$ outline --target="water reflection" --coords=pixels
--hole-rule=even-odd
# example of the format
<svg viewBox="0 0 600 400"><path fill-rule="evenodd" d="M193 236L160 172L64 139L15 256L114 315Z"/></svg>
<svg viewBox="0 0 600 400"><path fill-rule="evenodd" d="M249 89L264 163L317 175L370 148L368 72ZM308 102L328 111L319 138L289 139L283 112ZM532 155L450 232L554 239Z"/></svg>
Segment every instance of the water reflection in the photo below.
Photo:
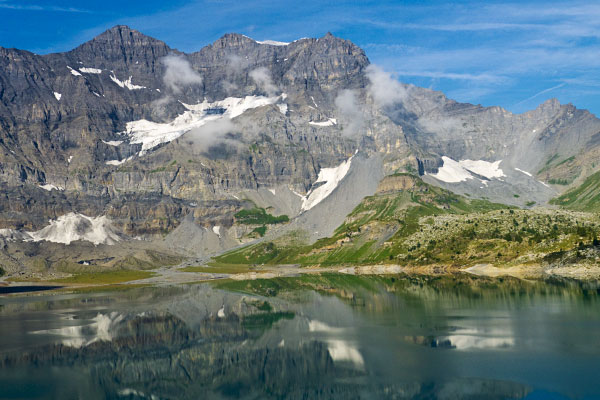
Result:
<svg viewBox="0 0 600 400"><path fill-rule="evenodd" d="M563 281L546 283L464 277L431 278L398 276L351 277L340 275L320 275L264 281L222 282L216 284L134 289L117 293L1 299L0 322L0 393L2 398L336 398L521 398L539 390L589 398L600 394L596 371L600 345L594 338L600 333L600 302L596 286Z"/></svg>

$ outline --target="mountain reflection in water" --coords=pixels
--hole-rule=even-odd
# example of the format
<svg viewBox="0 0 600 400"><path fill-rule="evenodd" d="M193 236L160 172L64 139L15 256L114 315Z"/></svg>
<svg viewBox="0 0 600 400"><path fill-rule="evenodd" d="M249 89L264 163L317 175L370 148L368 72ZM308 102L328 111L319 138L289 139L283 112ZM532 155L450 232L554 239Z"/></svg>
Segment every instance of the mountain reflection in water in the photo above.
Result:
<svg viewBox="0 0 600 400"><path fill-rule="evenodd" d="M468 277L353 276L327 274L278 279L134 289L110 293L63 295L28 298L4 298L0 300L0 398L191 398L395 398L535 398L537 393L550 393L560 396L592 398L600 395L600 385L597 381L597 360L600 355L600 294L597 285L562 281L542 282Z"/></svg>

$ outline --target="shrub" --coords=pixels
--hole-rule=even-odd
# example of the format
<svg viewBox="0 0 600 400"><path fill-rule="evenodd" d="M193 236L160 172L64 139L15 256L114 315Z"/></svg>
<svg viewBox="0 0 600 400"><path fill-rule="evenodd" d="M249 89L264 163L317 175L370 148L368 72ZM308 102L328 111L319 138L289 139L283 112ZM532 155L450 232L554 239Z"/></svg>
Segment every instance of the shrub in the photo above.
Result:
<svg viewBox="0 0 600 400"><path fill-rule="evenodd" d="M269 214L262 208L254 208L252 209L248 209L242 210L235 214L236 221L241 224L256 225L263 225L284 223L289 221L289 217L287 215L275 216Z"/></svg>

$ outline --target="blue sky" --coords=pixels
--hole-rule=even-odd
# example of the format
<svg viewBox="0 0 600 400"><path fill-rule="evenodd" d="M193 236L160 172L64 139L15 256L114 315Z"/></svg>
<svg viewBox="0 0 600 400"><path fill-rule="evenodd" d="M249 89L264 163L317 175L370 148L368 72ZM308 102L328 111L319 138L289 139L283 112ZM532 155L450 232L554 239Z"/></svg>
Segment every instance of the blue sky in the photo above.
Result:
<svg viewBox="0 0 600 400"><path fill-rule="evenodd" d="M600 2L552 1L362 1L208 0L132 1L0 0L0 46L21 48L40 53L67 51L116 24L125 24L146 34L163 40L170 46L187 52L196 51L228 32L242 33L259 40L267 39L289 41L303 37L319 37L329 31L338 36L349 39L363 48L372 62L395 74L401 81L442 91L455 100L490 106L499 105L513 112L521 112L532 109L548 98L555 97L562 103L571 103L600 115Z"/></svg>

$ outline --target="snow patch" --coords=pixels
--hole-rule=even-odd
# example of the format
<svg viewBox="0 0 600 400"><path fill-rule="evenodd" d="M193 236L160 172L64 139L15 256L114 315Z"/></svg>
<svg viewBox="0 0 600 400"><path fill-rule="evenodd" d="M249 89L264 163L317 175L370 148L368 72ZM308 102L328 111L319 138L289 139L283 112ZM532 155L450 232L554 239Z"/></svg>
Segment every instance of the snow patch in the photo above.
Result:
<svg viewBox="0 0 600 400"><path fill-rule="evenodd" d="M323 322L316 320L310 320L308 323L309 332L317 332L332 333L339 334L343 332L345 328L333 327Z"/></svg>
<svg viewBox="0 0 600 400"><path fill-rule="evenodd" d="M11 229L0 229L0 237L9 242L19 241L26 240L31 240L31 237L26 233L17 230Z"/></svg>
<svg viewBox="0 0 600 400"><path fill-rule="evenodd" d="M215 233L220 239L221 235L221 227L219 226L214 226L212 229L213 233Z"/></svg>
<svg viewBox="0 0 600 400"><path fill-rule="evenodd" d="M464 168L479 175L483 176L489 179L504 177L506 176L503 172L499 167L502 160L500 160L493 162L489 162L481 160L462 160L458 163Z"/></svg>
<svg viewBox="0 0 600 400"><path fill-rule="evenodd" d="M323 183L323 184L314 189L310 190L305 197L302 198L302 210L305 211L312 208L331 194L335 189L343 178L345 177L349 170L353 156L336 167L330 168L322 168L319 172L318 179L313 183Z"/></svg>
<svg viewBox="0 0 600 400"><path fill-rule="evenodd" d="M57 100L57 101L61 101L60 100L62 96L63 95L57 92L53 92L54 95Z"/></svg>
<svg viewBox="0 0 600 400"><path fill-rule="evenodd" d="M329 354L334 362L349 362L355 365L360 367L364 366L364 360L358 349L344 340L328 340L328 350Z"/></svg>
<svg viewBox="0 0 600 400"><path fill-rule="evenodd" d="M278 106L280 112L285 116L288 110L288 105L285 103L281 103L276 105Z"/></svg>
<svg viewBox="0 0 600 400"><path fill-rule="evenodd" d="M469 179L473 179L473 176L467 171L456 161L448 157L442 156L443 164L441 168L439 168L437 173L430 175L437 179L449 183L456 183L468 180Z"/></svg>
<svg viewBox="0 0 600 400"><path fill-rule="evenodd" d="M127 158L122 160L110 160L105 162L106 165L118 166L134 158L131 156Z"/></svg>
<svg viewBox="0 0 600 400"><path fill-rule="evenodd" d="M275 189L273 189L269 188L268 191L271 192L275 197L276 193Z"/></svg>
<svg viewBox="0 0 600 400"><path fill-rule="evenodd" d="M518 168L513 168L517 171L521 172L526 175L532 177L532 174L526 171L522 170Z"/></svg>
<svg viewBox="0 0 600 400"><path fill-rule="evenodd" d="M230 97L223 100L210 103L207 101L194 105L190 105L182 103L188 110L177 117L170 123L158 123L149 121L144 119L130 122L126 125L127 130L124 132L130 136L130 143L134 144L141 143L142 148L139 154L142 155L153 148L163 143L167 143L172 141L183 135L191 130L202 126L208 122L218 120L224 118L232 119L242 114L247 110L275 103L281 99L281 96L272 97L256 96L247 96L243 98ZM208 114L206 110L221 108L225 109L224 114Z"/></svg>
<svg viewBox="0 0 600 400"><path fill-rule="evenodd" d="M310 125L323 127L336 125L337 124L337 120L334 118L330 118L326 121L318 122L310 121L309 123Z"/></svg>
<svg viewBox="0 0 600 400"><path fill-rule="evenodd" d="M119 236L114 232L110 221L106 216L90 217L80 214L72 212L61 216L55 220L50 220L48 226L36 232L27 232L31 237L34 242L43 241L48 241L58 243L69 244L74 241L80 240L90 242L96 245L101 244L113 245L120 240Z"/></svg>
<svg viewBox="0 0 600 400"><path fill-rule="evenodd" d="M39 185L37 186L47 191L56 190L60 191L64 191L64 188L50 184L47 184L43 185Z"/></svg>
<svg viewBox="0 0 600 400"><path fill-rule="evenodd" d="M316 108L318 108L318 106L313 96L310 96L313 103Z"/></svg>
<svg viewBox="0 0 600 400"><path fill-rule="evenodd" d="M499 167L502 160L491 162L480 160L464 160L456 161L448 157L442 156L443 166L439 168L437 173L430 175L437 179L449 183L456 183L475 178L471 173L474 173L483 176L488 179L498 178L506 176Z"/></svg>
<svg viewBox="0 0 600 400"><path fill-rule="evenodd" d="M86 325L78 326L68 326L60 328L35 331L31 333L38 334L49 334L63 337L62 344L66 346L77 348L84 347L96 342L103 341L111 341L113 338L113 332L118 324L124 320L124 316L116 311L109 314L99 314L91 320L92 322Z"/></svg>
<svg viewBox="0 0 600 400"><path fill-rule="evenodd" d="M81 73L80 73L76 70L69 66L66 67L70 70L70 71L72 75L77 76L82 76Z"/></svg>
<svg viewBox="0 0 600 400"><path fill-rule="evenodd" d="M265 40L263 41L256 41L256 43L261 44L271 45L276 46L285 46L289 45L289 42L285 42L270 40Z"/></svg>
<svg viewBox="0 0 600 400"><path fill-rule="evenodd" d="M132 76L129 76L128 80L122 81L120 80L113 74L110 75L110 79L122 88L126 88L130 90L146 89L145 88L147 87L132 84Z"/></svg>
<svg viewBox="0 0 600 400"><path fill-rule="evenodd" d="M70 155L67 161L69 162L67 163L71 163L71 162L73 158L72 154L71 157Z"/></svg>
<svg viewBox="0 0 600 400"><path fill-rule="evenodd" d="M122 141L106 141L102 140L102 142L108 145L113 146L118 146L124 142Z"/></svg>
<svg viewBox="0 0 600 400"><path fill-rule="evenodd" d="M101 69L93 68L81 67L83 68L79 68L79 71L84 73L97 74L101 74L102 70Z"/></svg>

